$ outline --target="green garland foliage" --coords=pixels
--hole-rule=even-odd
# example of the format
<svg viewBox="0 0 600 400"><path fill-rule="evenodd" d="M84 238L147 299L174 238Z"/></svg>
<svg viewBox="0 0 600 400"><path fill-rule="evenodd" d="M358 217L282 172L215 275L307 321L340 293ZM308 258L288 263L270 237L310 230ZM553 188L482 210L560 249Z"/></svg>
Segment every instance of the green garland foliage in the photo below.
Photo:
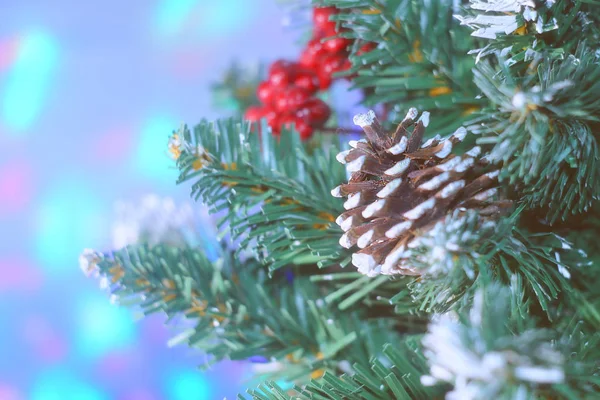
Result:
<svg viewBox="0 0 600 400"><path fill-rule="evenodd" d="M419 337L414 337L412 341L400 344L387 344L383 347L382 356L378 358L373 358L368 365L354 364L351 372L338 377L327 373L321 380L313 380L303 387L296 386L292 391L285 391L274 382L268 381L253 390L247 390L253 400L307 400L311 399L330 400L356 399L385 400L392 398L399 399L432 399L443 393L443 388L428 388L421 384L419 377L426 372L426 361L420 351ZM246 400L246 396L238 395L238 400Z"/></svg>
<svg viewBox="0 0 600 400"><path fill-rule="evenodd" d="M475 241L460 254L448 252L450 258L445 266L436 274L427 273L409 284L407 290L420 310L441 313L453 308L455 303L472 296L472 291L482 279L494 279L509 285L512 281L518 282L526 303L533 306L530 311L541 310L552 320L555 304L564 299L574 295L573 282L579 280L578 269L585 268L588 262L587 258L571 247L571 244L561 237L551 234L534 234L520 230L515 225L519 211L514 216L491 228L492 232L479 228L479 232L469 229L469 224L457 224L455 219L449 217L443 225L453 230L438 237L438 244L429 247L421 246L422 255L416 254L415 265L428 261L427 268L435 268L436 258L431 249L440 248L448 243L457 244L447 234Z"/></svg>
<svg viewBox="0 0 600 400"><path fill-rule="evenodd" d="M474 70L474 81L491 104L483 110L473 130L484 135L478 143L494 145L491 158L506 163L501 177L517 187L521 199L528 207L545 210L546 223L552 224L588 210L599 195L598 150L598 79L600 68L598 40L600 31L597 22L600 9L595 1L564 0L548 1L515 1L471 0L469 10L459 17L462 23L474 29L473 35L487 39L485 47L473 51L486 60Z"/></svg>
<svg viewBox="0 0 600 400"><path fill-rule="evenodd" d="M527 311L518 287L500 285L492 281L486 281L477 289L469 307L459 312L457 316L446 314L432 321L427 334L423 339L424 351L431 367L431 375L421 378L425 384L450 383L454 386L447 398L465 398L476 393L476 398L512 399L517 398L543 398L559 396L570 399L588 398L599 390L600 379L593 377L589 380L583 378L595 375L600 371L597 362L599 351L597 347L592 347L597 343L598 335L586 344L580 324L573 324L570 318L549 328L540 328L538 319Z"/></svg>
<svg viewBox="0 0 600 400"><path fill-rule="evenodd" d="M271 273L285 266L318 262L322 266L342 262L343 248L337 243L341 232L331 221L341 211L339 203L328 193L342 178L343 171L329 175L324 171L339 171L338 163L331 161L336 151L333 147L328 155L317 150L310 155L295 133L285 131L279 143L272 136L253 133L243 123L230 120L213 124L202 123L195 127L193 134L185 128L176 134L183 138L178 165L182 172L180 181L194 180L192 193L219 211L227 212L222 223L229 223L234 240L242 238L240 249L252 247L254 255L268 266ZM492 232L498 229L499 235L487 235L482 231L472 236L468 246L463 243L459 247L466 253L452 262L446 272L434 276L427 274L416 280L410 277L394 279L384 276L372 280L354 273L332 271L324 275L313 275L313 282L330 283L330 292L324 299L330 304L336 303L342 311L360 302L375 309L387 301L392 303L400 314L412 313L417 309L428 312L446 310L463 295L481 273L496 274L507 283L514 273L519 274L527 289L527 294L532 296L544 312L549 312L549 303L557 299L559 293L569 293L570 285L558 269L563 267L555 258L555 251L565 252L556 245L536 245L538 239L530 239L512 228L514 221L504 227L491 226ZM423 263L433 262L431 257L421 257ZM324 211L330 213L324 222L320 217ZM461 229L472 231L473 227L461 225ZM448 220L447 226L457 225ZM219 161L213 154L221 154ZM200 162L202 168L194 168Z"/></svg>
<svg viewBox="0 0 600 400"><path fill-rule="evenodd" d="M480 282L469 305L457 314L449 313L435 318L423 340L400 345L384 345L383 357L372 359L369 368L355 364L352 372L338 377L327 374L321 380L312 380L309 384L286 391L273 382L268 381L248 393L253 400L325 399L330 400L353 399L426 399L437 398L445 393L454 398L465 398L475 394L479 398L511 399L518 398L562 398L572 400L594 397L600 389L598 360L600 356L600 336L595 335L590 339L592 332L570 318L550 329L537 327L539 320L529 317L528 306L520 296L521 290L514 281L510 286L503 286L494 281ZM427 362L431 367L431 375L427 375ZM243 400L247 398L239 394L238 399Z"/></svg>
<svg viewBox="0 0 600 400"><path fill-rule="evenodd" d="M452 132L464 123L482 103L476 98L477 90L473 84L471 71L475 61L467 53L475 44L475 39L469 35L469 30L461 26L453 16L458 10L456 2L444 0L417 1L407 0L373 1L355 0L324 0L317 3L339 8L342 12L334 16L344 30L339 36L356 39L350 57L353 67L348 74L359 74L352 80L354 87L365 90L366 96L364 104L368 106L384 104L388 113L387 120L399 122L411 106L422 110L435 110L428 132L444 135ZM365 53L361 48L367 43L376 43L377 47Z"/></svg>
<svg viewBox="0 0 600 400"><path fill-rule="evenodd" d="M471 50L478 58L501 53L506 59L506 64L512 66L532 59L536 54L545 53L554 58L559 58L573 53L583 40L587 40L591 43L597 43L600 38L599 2L583 0L521 1L470 0L470 6L456 17L463 24L474 29L473 36L485 39L484 47Z"/></svg>
<svg viewBox="0 0 600 400"><path fill-rule="evenodd" d="M472 130L484 135L478 143L495 145L490 154L492 159L504 162L505 167L500 176L519 187L524 201L530 207L546 208L548 223L566 219L571 215L587 211L594 200L600 198L600 187L598 135L600 100L597 95L600 90L600 59L586 45L581 45L575 54L567 56L564 60L538 58L529 65L536 73L520 77L509 67L502 67L497 71L487 63L481 63L475 71L475 82L496 108L490 109Z"/></svg>
<svg viewBox="0 0 600 400"><path fill-rule="evenodd" d="M273 379L302 380L309 376L320 376L326 371L339 372L341 363L366 362L385 342L399 340L391 320L366 318L357 311L341 312L329 306L322 300L324 290L306 278L298 277L290 282L282 275L270 280L259 264L250 259L242 262L224 249L215 261L209 261L202 250L187 247L138 245L128 247L109 255L100 255L92 260L118 304L139 307L145 315L158 312L166 314L170 322L184 318L194 324L171 340L171 344L185 342L188 346L202 350L211 356L204 368L224 359L243 360L259 357L282 364L272 375Z"/></svg>
<svg viewBox="0 0 600 400"><path fill-rule="evenodd" d="M345 171L335 159L336 150L333 146L328 150L315 149L310 154L301 142L298 135L284 129L279 139L273 136L265 124L261 127L263 134L251 131L252 126L244 121L231 119L211 123L203 121L190 131L186 126L176 133L176 140L181 141L181 154L176 163L181 172L179 182L192 181L192 195L196 200L200 199L209 206L211 211L226 213L220 223L221 227L227 225L234 240L241 240L240 248L251 248L257 257L273 271L290 264L306 264L317 263L321 267L348 262L338 243L340 229L334 222L342 207L341 200L331 197L330 190L345 179Z"/></svg>

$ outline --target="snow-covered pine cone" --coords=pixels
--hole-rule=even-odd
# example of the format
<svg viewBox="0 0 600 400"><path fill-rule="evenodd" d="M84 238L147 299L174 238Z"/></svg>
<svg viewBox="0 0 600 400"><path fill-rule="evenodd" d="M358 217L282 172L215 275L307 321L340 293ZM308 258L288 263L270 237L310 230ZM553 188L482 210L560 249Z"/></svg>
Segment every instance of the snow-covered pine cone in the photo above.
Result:
<svg viewBox="0 0 600 400"><path fill-rule="evenodd" d="M361 249L352 255L352 262L364 275L392 274L419 275L422 271L411 263L411 248L420 244L419 237L425 234L454 210L463 211L475 209L483 222L493 220L510 206L510 202L498 198L497 177L499 167L489 164L481 155L481 148L477 146L460 156L452 154L453 146L463 140L468 132L462 127L447 138L434 137L422 144L423 135L429 120L429 113L424 112L416 123L417 110L412 108L393 134L386 133L378 121L373 111L355 116L354 123L362 128L366 134L366 139L350 142L351 149L340 153L337 159L344 164L351 175L349 182L332 189L332 196L348 198L343 207L347 210L335 220L346 233L340 238L340 244L347 249L355 245Z"/></svg>

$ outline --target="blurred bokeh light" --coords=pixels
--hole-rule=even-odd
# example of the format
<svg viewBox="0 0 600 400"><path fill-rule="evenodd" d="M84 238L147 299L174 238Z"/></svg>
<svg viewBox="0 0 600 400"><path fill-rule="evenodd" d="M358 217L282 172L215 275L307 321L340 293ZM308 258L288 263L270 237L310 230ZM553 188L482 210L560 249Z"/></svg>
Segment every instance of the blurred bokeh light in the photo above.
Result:
<svg viewBox="0 0 600 400"><path fill-rule="evenodd" d="M158 400L231 399L246 387L247 365L240 363L225 363L203 373L196 367L206 361L201 353L182 347L167 348L167 340L177 332L163 325L162 315L136 321L132 311L112 305L95 280L85 278L78 266L77 258L84 246L106 251L110 246L113 205L116 200L137 201L143 194L152 193L186 200L190 189L175 185L176 172L166 153L167 136L183 122L194 123L202 117L216 118L221 111L212 109L210 87L234 60L250 63L296 56L298 31L287 31L280 25L286 13L274 0L142 0L86 2L72 0L22 1L0 0L2 19L0 26L0 400Z"/></svg>

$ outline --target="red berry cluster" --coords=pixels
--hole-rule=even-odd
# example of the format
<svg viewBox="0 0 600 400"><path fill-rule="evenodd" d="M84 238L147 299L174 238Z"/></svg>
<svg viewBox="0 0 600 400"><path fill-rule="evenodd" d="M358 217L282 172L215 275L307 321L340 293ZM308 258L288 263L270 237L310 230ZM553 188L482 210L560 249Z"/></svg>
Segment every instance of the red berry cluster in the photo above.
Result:
<svg viewBox="0 0 600 400"><path fill-rule="evenodd" d="M330 116L330 108L326 103L314 96L318 89L318 80L313 72L297 63L280 60L270 66L268 80L261 83L257 90L257 96L263 105L248 107L245 116L247 120L256 121L262 118L266 118L268 124L272 129L273 133L279 134L282 126L290 126L293 122L302 139L307 139L312 135L314 128L322 126Z"/></svg>
<svg viewBox="0 0 600 400"><path fill-rule="evenodd" d="M323 126L329 117L331 112L327 104L314 95L319 90L324 90L330 87L334 73L348 69L350 65L347 48L353 41L343 38L336 38L328 40L322 43L323 38L336 35L336 23L329 20L330 16L338 12L335 7L314 8L313 13L314 30L313 36L302 53L299 62L280 60L271 65L268 75L268 79L258 86L257 96L263 105L248 108L245 115L246 120L255 121L265 117L274 134L279 134L282 126L288 126L293 123L303 139L309 138L315 129Z"/></svg>
<svg viewBox="0 0 600 400"><path fill-rule="evenodd" d="M343 71L352 67L348 58L348 47L352 44L352 40L338 37L322 42L324 38L336 35L336 23L328 19L339 11L334 7L324 7L313 9L313 21L314 27L313 36L300 56L300 63L301 65L314 71L318 77L320 90L324 90L330 87L334 73Z"/></svg>

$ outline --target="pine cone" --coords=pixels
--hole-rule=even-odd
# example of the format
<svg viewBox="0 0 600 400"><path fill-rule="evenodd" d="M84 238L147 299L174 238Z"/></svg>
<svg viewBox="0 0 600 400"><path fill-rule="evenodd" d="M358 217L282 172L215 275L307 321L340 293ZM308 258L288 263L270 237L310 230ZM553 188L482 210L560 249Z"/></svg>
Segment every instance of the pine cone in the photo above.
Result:
<svg viewBox="0 0 600 400"><path fill-rule="evenodd" d="M384 132L373 111L355 116L354 123L362 128L366 134L366 139L350 142L351 149L340 153L337 157L351 175L349 182L332 189L332 196L348 198L343 207L347 210L335 220L345 232L339 242L345 249L357 245L361 250L352 255L352 263L365 275L391 274L420 275L420 269L410 263L411 249L419 244L419 238L430 230L441 220L454 210L461 212L470 209L476 209L482 221L495 219L511 205L509 201L497 200L497 183L498 167L490 164L484 157L480 157L481 149L478 145L459 157L452 154L452 147L463 140L467 133L466 128L461 128L444 140L438 136L421 144L424 132L429 120L429 113L425 112L415 124L417 109L411 108L406 117L391 135Z"/></svg>

